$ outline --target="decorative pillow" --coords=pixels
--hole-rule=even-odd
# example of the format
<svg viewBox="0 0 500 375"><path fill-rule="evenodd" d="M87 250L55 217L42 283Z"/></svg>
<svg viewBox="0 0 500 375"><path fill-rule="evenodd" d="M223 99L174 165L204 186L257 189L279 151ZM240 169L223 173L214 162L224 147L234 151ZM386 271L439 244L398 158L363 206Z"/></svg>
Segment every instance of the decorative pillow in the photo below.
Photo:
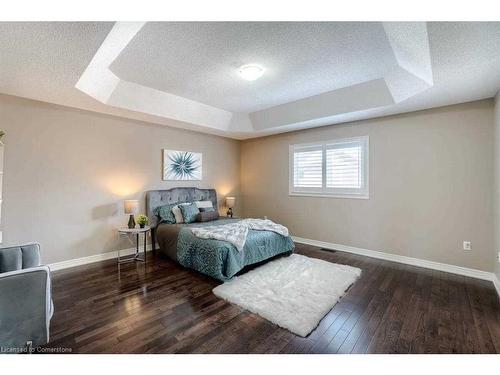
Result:
<svg viewBox="0 0 500 375"><path fill-rule="evenodd" d="M172 211L172 208L176 205L174 204L169 204L156 208L156 214L159 218L159 222L162 223L173 224L177 223L174 215Z"/></svg>
<svg viewBox="0 0 500 375"><path fill-rule="evenodd" d="M184 223L184 219L181 211L180 206L192 204L190 203L182 203L180 204L175 204L172 208L172 212L175 218L175 223Z"/></svg>
<svg viewBox="0 0 500 375"><path fill-rule="evenodd" d="M213 210L211 211L201 211L197 216L197 221L203 222L215 220L219 219L219 215L218 211Z"/></svg>
<svg viewBox="0 0 500 375"><path fill-rule="evenodd" d="M212 201L208 200L209 201L195 201L196 204L199 209L204 208L204 209L209 208L213 208L213 204Z"/></svg>
<svg viewBox="0 0 500 375"><path fill-rule="evenodd" d="M197 216L200 212L196 204L194 203L190 203L192 204L180 205L180 209L182 213L184 223L191 223L196 221L197 217Z"/></svg>
<svg viewBox="0 0 500 375"><path fill-rule="evenodd" d="M212 207L203 208L205 207L199 207L199 211L202 212L212 212L216 210Z"/></svg>

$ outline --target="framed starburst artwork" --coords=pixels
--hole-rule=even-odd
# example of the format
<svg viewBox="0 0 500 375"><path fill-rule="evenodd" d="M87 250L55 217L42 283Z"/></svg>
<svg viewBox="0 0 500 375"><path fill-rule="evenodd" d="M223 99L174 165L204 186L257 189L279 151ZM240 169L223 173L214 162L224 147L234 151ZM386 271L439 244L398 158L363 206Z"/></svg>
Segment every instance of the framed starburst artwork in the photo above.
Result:
<svg viewBox="0 0 500 375"><path fill-rule="evenodd" d="M202 180L202 154L188 151L178 151L163 149L163 180Z"/></svg>

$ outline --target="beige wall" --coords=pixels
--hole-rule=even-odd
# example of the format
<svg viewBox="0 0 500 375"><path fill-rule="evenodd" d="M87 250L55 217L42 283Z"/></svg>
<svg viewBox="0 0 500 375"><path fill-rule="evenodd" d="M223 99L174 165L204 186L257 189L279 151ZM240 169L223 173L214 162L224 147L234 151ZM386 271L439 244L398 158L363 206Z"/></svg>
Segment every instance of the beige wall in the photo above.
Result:
<svg viewBox="0 0 500 375"><path fill-rule="evenodd" d="M6 132L5 149L2 225L3 233L3 245L34 241L41 242L45 262L49 263L92 255L132 246L127 240L119 240L115 227L127 225L127 217L123 213L122 199L127 198L140 199L144 210L144 192L151 189L165 189L175 186L213 187L222 195L233 194L239 198L239 141L150 124L6 96L0 96L0 128ZM203 152L203 182L176 183L161 181L162 148Z"/></svg>
<svg viewBox="0 0 500 375"><path fill-rule="evenodd" d="M495 179L494 190L494 230L495 238L493 252L494 250L493 260L495 267L495 274L500 281L500 264L497 257L498 252L500 252L500 91L496 96L495 100L494 117L494 143L495 147L494 154L494 175Z"/></svg>
<svg viewBox="0 0 500 375"><path fill-rule="evenodd" d="M115 228L126 224L127 216L123 214L122 199L137 198L144 204L144 191L179 186L215 187L222 196L237 195L236 213L248 216L268 216L289 226L292 235L485 270L500 272L495 256L500 244L498 237L494 247L493 214L500 214L500 201L493 208L494 164L494 134L500 148L500 106L496 106L496 124L494 120L493 101L489 100L360 122L326 127L245 141L238 141L6 96L0 96L0 129L6 131L2 221L3 245L36 240L42 244L45 262L49 263L97 254L131 246L126 240L118 238ZM300 197L288 197L288 145L292 144L360 135L370 135L370 200ZM175 183L161 181L161 148L170 148L203 152L203 182ZM473 252L462 251L462 240L472 240ZM495 154L496 168L500 177L500 151ZM494 191L500 192L497 183Z"/></svg>
<svg viewBox="0 0 500 375"><path fill-rule="evenodd" d="M493 100L476 102L371 120L325 127L244 141L241 148L241 182L244 214L248 216L267 216L288 226L292 235L318 240L418 258L493 272L492 256L493 237ZM370 196L369 200L308 197L288 196L288 153L290 144L312 142L330 139L365 135L370 136ZM463 240L472 241L472 252L467 252L462 249Z"/></svg>

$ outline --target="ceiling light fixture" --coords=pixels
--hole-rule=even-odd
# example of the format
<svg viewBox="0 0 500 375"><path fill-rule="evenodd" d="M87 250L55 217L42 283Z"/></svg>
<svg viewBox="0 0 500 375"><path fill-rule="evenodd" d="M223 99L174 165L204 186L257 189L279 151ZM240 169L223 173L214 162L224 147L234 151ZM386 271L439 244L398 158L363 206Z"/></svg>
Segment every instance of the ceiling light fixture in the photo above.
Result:
<svg viewBox="0 0 500 375"><path fill-rule="evenodd" d="M264 69L260 66L256 64L249 64L241 66L238 70L238 72L242 78L249 81L253 81L256 80L262 76L264 72Z"/></svg>

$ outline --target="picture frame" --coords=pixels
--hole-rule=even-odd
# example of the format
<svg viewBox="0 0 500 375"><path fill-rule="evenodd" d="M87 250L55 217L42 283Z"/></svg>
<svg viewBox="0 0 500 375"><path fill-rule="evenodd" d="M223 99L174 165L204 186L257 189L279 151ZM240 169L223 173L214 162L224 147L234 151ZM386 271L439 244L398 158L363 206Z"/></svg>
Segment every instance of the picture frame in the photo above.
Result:
<svg viewBox="0 0 500 375"><path fill-rule="evenodd" d="M163 180L168 181L197 181L202 180L202 153L187 151L183 151L163 149Z"/></svg>

